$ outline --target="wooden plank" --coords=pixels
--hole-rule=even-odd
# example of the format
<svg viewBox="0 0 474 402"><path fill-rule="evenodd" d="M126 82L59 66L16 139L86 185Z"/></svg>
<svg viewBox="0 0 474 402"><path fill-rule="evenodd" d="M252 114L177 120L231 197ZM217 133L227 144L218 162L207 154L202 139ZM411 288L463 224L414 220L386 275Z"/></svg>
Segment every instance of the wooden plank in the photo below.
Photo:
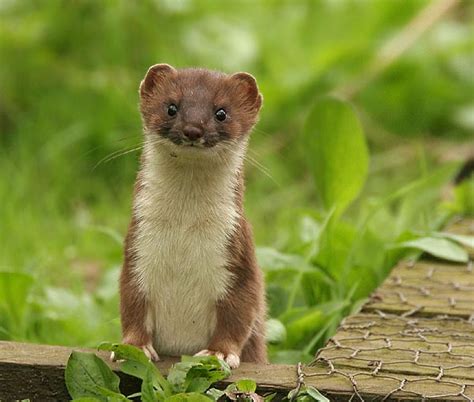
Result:
<svg viewBox="0 0 474 402"><path fill-rule="evenodd" d="M51 400L60 401L69 399L64 382L64 370L68 357L73 350L93 352L95 350L9 342L0 342L0 400L5 401L29 398L33 400L46 401ZM371 375L373 367L361 368L356 365L345 367L336 364L336 372L328 376L329 366L320 362L314 367L304 367L306 384L315 386L334 401L345 400L354 393L353 385L347 376L353 376L359 387L361 396L366 400L372 400L391 393L407 375L397 374L375 378ZM259 366L244 363L239 369L235 370L230 378L217 384L221 388L232 382L244 378L251 378L258 382L260 392L277 392L280 398L296 386L296 367L289 365L269 365ZM431 394L452 392L453 385L439 384L428 379L417 383L418 389ZM122 391L128 394L139 391L139 381L120 372ZM166 372L177 359L167 359L156 364L162 372ZM108 362L108 355L102 352L95 352L107 362L113 370L118 371L118 363ZM397 398L416 399L412 393L404 391L397 393ZM474 396L474 385L468 390ZM408 376L409 378L418 379L420 377Z"/></svg>
<svg viewBox="0 0 474 402"><path fill-rule="evenodd" d="M41 400L70 400L64 381L64 372L69 355L74 350L92 352L103 358L121 377L121 388L124 393L129 394L140 391L140 381L120 372L118 363L110 362L108 353L100 352L90 349L0 341L0 401L24 399ZM262 392L271 391L286 395L288 391L296 386L296 366L280 365L269 365L259 366L247 363L243 363L239 369L234 371L232 377L218 384L221 388L241 378L251 378L257 381ZM157 363L157 367L165 374L170 366L178 360L174 358L167 358Z"/></svg>
<svg viewBox="0 0 474 402"><path fill-rule="evenodd" d="M416 309L418 315L428 316L447 315L468 319L473 314L474 296L474 271L471 263L465 264L450 264L433 261L423 261L415 264L404 262L398 265L380 288L372 295L371 299L363 308L364 312L384 311L399 314L407 313Z"/></svg>

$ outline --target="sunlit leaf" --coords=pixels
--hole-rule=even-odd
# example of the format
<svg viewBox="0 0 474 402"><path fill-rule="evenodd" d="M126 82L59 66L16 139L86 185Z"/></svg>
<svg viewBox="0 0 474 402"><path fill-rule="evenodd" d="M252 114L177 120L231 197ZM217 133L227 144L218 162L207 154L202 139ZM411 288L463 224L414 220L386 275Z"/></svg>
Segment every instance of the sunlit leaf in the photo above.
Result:
<svg viewBox="0 0 474 402"><path fill-rule="evenodd" d="M168 381L163 376L156 367L146 356L142 350L132 345L124 344L119 344L107 342L103 342L98 347L99 350L103 350L113 352L116 358L125 361L120 363L121 370L125 373L134 376L143 380L148 376L147 372L151 369L152 373L153 385L157 388L162 390L166 396L171 394L171 387Z"/></svg>
<svg viewBox="0 0 474 402"><path fill-rule="evenodd" d="M28 300L28 295L35 280L29 275L21 273L7 272L0 272L0 311L3 310L11 317L12 324L19 327L23 321L27 306Z"/></svg>
<svg viewBox="0 0 474 402"><path fill-rule="evenodd" d="M241 379L235 383L236 386L239 391L252 393L256 391L257 386L254 380L248 379Z"/></svg>
<svg viewBox="0 0 474 402"><path fill-rule="evenodd" d="M363 130L354 111L350 105L334 98L325 97L318 100L313 106L305 123L303 131L303 138L306 150L306 159L311 169L319 193L327 209L337 207L337 214L342 213L351 202L357 197L365 182L368 170L369 156Z"/></svg>
<svg viewBox="0 0 474 402"><path fill-rule="evenodd" d="M330 402L330 400L319 392L315 387L310 386L306 386L305 390L308 395L312 397L315 401L322 402Z"/></svg>
<svg viewBox="0 0 474 402"><path fill-rule="evenodd" d="M96 397L106 402L108 396L116 394L117 397L121 397L119 386L119 378L102 360L92 353L76 352L72 352L68 360L65 372L65 380L68 391L72 398L92 397Z"/></svg>
<svg viewBox="0 0 474 402"><path fill-rule="evenodd" d="M446 238L469 248L474 248L474 236L455 234L456 233L442 232L435 232L430 234L433 235L437 237Z"/></svg>
<svg viewBox="0 0 474 402"><path fill-rule="evenodd" d="M199 393L193 392L189 393L182 393L171 396L165 399L165 402L208 402L213 399L212 398L208 396Z"/></svg>
<svg viewBox="0 0 474 402"><path fill-rule="evenodd" d="M286 329L284 325L279 320L275 319L270 319L266 321L266 339L268 343L275 343L275 344L283 342L286 338Z"/></svg>
<svg viewBox="0 0 474 402"><path fill-rule="evenodd" d="M461 247L455 243L446 239L429 237L425 237L400 243L392 246L394 248L414 248L425 252L441 259L457 262L468 262L468 253Z"/></svg>

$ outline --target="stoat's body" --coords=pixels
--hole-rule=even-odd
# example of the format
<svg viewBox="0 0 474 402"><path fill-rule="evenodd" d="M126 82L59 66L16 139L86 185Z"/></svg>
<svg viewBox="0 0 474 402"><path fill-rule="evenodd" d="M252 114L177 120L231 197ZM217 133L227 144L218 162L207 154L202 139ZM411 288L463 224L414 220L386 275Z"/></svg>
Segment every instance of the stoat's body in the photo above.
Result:
<svg viewBox="0 0 474 402"><path fill-rule="evenodd" d="M227 360L235 368L240 360L260 362L266 361L264 334L265 303L262 277L256 263L252 236L242 210L243 186L242 167L249 132L256 120L262 100L252 76L242 73L231 76L204 70L176 70L166 65L157 65L150 69L141 86L141 108L145 130L145 145L135 191L132 219L125 247L125 260L121 278L121 312L124 342L140 346L151 358L158 359L158 353L169 355L194 354L215 354Z"/></svg>

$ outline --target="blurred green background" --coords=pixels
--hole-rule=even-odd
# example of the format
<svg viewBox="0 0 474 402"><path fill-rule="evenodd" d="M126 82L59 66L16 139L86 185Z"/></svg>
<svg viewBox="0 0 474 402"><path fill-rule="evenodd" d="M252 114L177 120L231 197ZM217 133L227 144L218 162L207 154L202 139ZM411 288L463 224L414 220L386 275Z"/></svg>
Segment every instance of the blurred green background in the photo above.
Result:
<svg viewBox="0 0 474 402"><path fill-rule="evenodd" d="M247 164L246 212L253 225L261 262L267 274L271 320L272 359L279 362L306 359L332 332L342 316L353 310L385 276L392 263L401 255L389 251L387 244L407 238L408 231L432 229L439 221L428 215L438 208L441 189L472 146L474 126L474 2L408 0L266 0L256 1L126 0L24 1L0 0L0 270L0 338L51 343L94 346L103 339L119 341L117 278L122 252L121 244L129 219L133 183L138 164L141 126L138 110L138 85L150 65L164 61L177 67L198 66L230 72L245 70L255 75L265 99L261 119L252 136ZM309 290L297 256L320 231L328 212L322 206L303 130L303 125L317 96L334 93L351 101L364 128L371 155L369 175L359 201L352 204L331 231L334 241L325 243L308 260L319 269ZM348 265L363 280L359 287L339 286L345 279L339 265L322 257L326 249L338 255L352 254L362 215L371 205L413 182L420 184L401 198L385 203L358 244L365 259ZM436 17L437 7L454 4Z"/></svg>

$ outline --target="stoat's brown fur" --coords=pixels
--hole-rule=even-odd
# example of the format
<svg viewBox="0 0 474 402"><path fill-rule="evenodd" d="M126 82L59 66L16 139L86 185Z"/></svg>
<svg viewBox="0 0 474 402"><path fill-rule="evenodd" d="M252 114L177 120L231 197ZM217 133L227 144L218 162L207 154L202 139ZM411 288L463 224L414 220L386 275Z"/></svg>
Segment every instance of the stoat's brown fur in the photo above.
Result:
<svg viewBox="0 0 474 402"><path fill-rule="evenodd" d="M145 145L135 189L132 218L125 244L125 259L120 281L123 342L141 347L150 358L157 360L159 355L214 354L224 359L233 367L238 367L240 360L262 363L267 361L264 331L265 303L263 279L256 261L251 229L243 214L243 161L249 133L257 120L262 98L253 77L245 73L231 75L199 69L177 70L170 66L161 64L150 68L140 87L140 103L145 135ZM217 119L216 111L222 108L227 116L223 122ZM170 105L175 106L178 112L171 116Z"/></svg>

